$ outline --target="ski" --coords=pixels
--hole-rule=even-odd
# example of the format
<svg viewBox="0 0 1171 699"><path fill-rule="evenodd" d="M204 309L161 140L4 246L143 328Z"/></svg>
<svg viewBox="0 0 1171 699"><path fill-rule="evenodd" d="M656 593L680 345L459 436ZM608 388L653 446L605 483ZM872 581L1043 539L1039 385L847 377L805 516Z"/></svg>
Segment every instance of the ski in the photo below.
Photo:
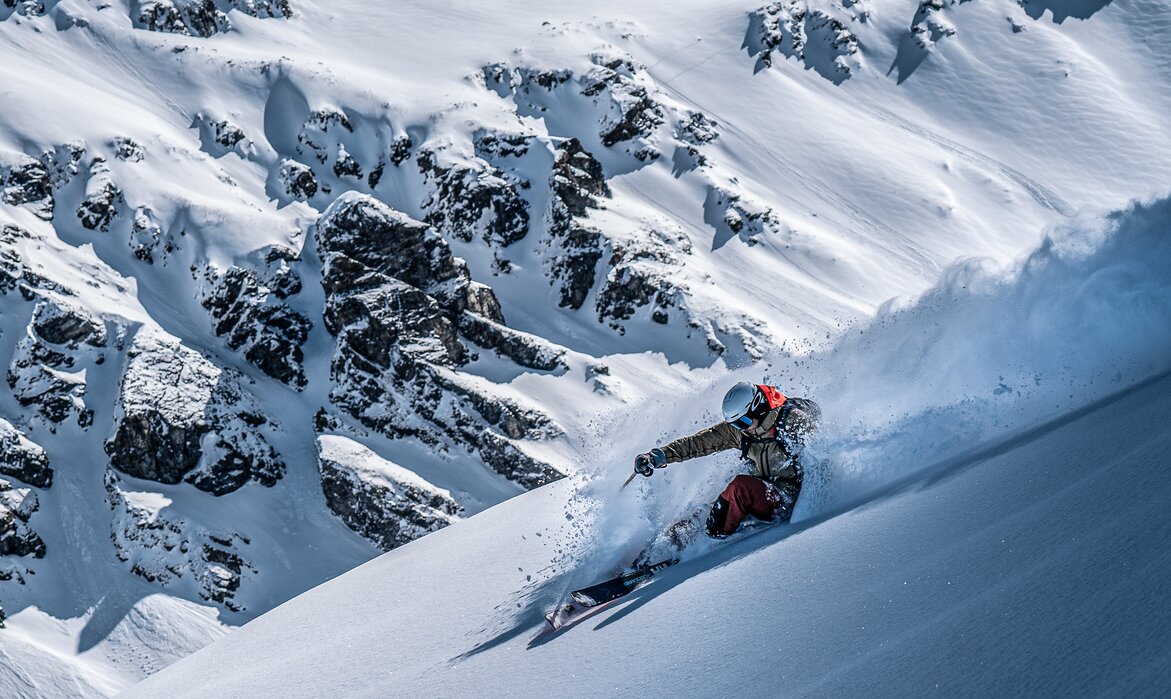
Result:
<svg viewBox="0 0 1171 699"><path fill-rule="evenodd" d="M628 594L648 581L657 573L670 566L679 562L678 558L662 560L657 563L638 567L633 570L606 581L571 592L570 596L574 602L563 605L545 615L546 619L554 631L567 626L591 614L599 608Z"/></svg>

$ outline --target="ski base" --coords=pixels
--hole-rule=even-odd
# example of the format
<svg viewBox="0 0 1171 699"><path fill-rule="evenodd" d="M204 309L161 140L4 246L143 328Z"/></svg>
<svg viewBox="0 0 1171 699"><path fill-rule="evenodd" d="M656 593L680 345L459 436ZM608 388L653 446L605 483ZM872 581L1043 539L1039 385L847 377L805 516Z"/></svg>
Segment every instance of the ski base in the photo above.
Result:
<svg viewBox="0 0 1171 699"><path fill-rule="evenodd" d="M569 593L573 601L563 605L544 615L553 630L558 630L574 623L596 612L601 607L628 594L647 582L657 573L666 568L679 562L678 557L643 566L615 578Z"/></svg>

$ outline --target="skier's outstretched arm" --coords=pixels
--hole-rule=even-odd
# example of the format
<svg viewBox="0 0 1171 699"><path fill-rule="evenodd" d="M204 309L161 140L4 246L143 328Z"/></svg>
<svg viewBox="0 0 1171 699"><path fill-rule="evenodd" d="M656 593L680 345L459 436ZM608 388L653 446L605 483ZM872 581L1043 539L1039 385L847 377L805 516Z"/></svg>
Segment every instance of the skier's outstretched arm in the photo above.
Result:
<svg viewBox="0 0 1171 699"><path fill-rule="evenodd" d="M635 472L649 477L655 468L662 468L669 464L692 459L731 449L740 448L740 433L726 422L720 422L695 434L677 439L661 447L656 448L635 457Z"/></svg>

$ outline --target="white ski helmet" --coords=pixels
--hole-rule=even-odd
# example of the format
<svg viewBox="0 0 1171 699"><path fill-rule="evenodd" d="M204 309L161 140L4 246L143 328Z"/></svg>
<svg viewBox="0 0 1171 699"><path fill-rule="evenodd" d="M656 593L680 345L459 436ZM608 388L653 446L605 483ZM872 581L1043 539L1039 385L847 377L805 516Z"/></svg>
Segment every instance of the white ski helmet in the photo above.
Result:
<svg viewBox="0 0 1171 699"><path fill-rule="evenodd" d="M759 404L763 396L759 396L760 390L750 383L742 381L724 393L724 419L733 424L741 418L748 417L748 411L752 410L753 404ZM752 422L752 418L748 418L748 422Z"/></svg>
<svg viewBox="0 0 1171 699"><path fill-rule="evenodd" d="M773 387L753 384L746 382L738 382L725 395L722 406L722 411L725 421L738 429L744 429L750 426L754 420L763 418L769 410L780 405L785 399L783 395Z"/></svg>

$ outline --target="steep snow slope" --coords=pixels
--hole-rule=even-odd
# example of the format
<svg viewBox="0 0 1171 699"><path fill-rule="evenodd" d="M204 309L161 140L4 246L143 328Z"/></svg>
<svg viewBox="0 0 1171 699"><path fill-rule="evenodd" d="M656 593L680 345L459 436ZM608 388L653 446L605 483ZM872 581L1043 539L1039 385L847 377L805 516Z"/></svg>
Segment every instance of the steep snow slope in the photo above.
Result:
<svg viewBox="0 0 1171 699"><path fill-rule="evenodd" d="M728 471L720 460L672 466L635 489L619 492L622 466L541 488L389 554L305 594L131 689L125 696L342 695L583 696L679 693L688 696L769 694L817 696L943 694L1159 695L1171 684L1171 615L1161 583L1171 572L1171 519L1164 506L1171 489L1163 471L1171 441L1171 241L1171 202L1164 201L1065 231L1011 273L956 269L918 304L878 318L862 351L852 338L803 360L814 371L866 371L868 385L895 402L896 421L869 420L863 434L832 420L815 449L825 461L810 466L814 497L800 500L795 521L693 554L624 601L559 634L546 633L541 615L570 587L604 574L643 536L639 520L713 471ZM827 406L861 395L847 382L824 386ZM682 420L702 409L691 401L670 413ZM633 440L629 423L611 430L620 444ZM1003 391L1017 370L1036 380ZM998 387L984 383L998 368L1005 372ZM714 404L718 385L697 393ZM932 371L940 361L952 364L945 376ZM995 309L999 323L982 322Z"/></svg>
<svg viewBox="0 0 1171 699"><path fill-rule="evenodd" d="M1154 1L926 3L909 0L631 3L614 0L555 7L526 0L480 3L242 0L1 1L0 13L0 357L9 389L0 391L2 455L0 597L9 628L0 631L0 694L109 695L286 600L412 537L489 507L563 473L596 474L656 441L712 418L678 397L697 393L708 407L732 378L768 376L821 398L839 421L824 445L834 484L811 485L804 507L820 512L907 473L892 453L914 449L925 464L1043 416L1089 401L1097 389L1066 389L1072 376L1125 382L1142 371L1103 371L1101 337L1120 337L1132 351L1135 325L1107 334L1026 302L1014 316L995 295L922 341L895 341L904 325L877 326L815 362L804 354L877 311L892 297L918 295L958 258L1019 259L1076 212L1108 210L1165 193L1171 177L1171 12ZM658 524L703 502L728 469L699 478L668 475L650 498L590 512L614 547L576 552L571 565L588 574L618 564ZM1008 322L1035 329L1027 347L981 331ZM1016 355L1047 358L1058 335L1070 358L1035 371ZM985 403L1029 394L1004 416ZM970 280L975 262L948 273L957 288ZM906 376L900 392L872 376ZM1078 280L1064 277L1065 296L1080 299ZM1121 285L1107 308L1131 298ZM968 345L986 337L979 360Z"/></svg>

